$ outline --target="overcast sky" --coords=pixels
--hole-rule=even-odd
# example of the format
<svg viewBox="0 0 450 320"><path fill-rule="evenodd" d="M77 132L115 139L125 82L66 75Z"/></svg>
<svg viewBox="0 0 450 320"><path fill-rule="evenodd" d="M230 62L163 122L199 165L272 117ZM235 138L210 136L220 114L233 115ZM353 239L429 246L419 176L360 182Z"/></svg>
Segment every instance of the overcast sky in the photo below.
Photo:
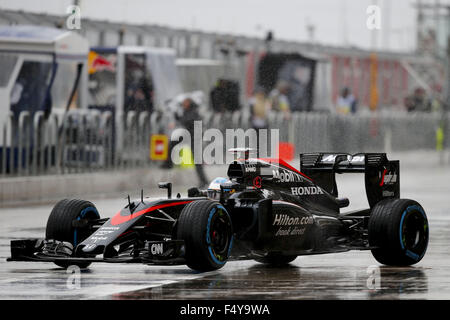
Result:
<svg viewBox="0 0 450 320"><path fill-rule="evenodd" d="M314 40L320 43L338 45L351 45L366 48L372 47L372 32L376 33L377 45L379 49L410 50L416 46L416 11L413 6L414 0L265 0L109 0L79 0L82 16L122 22L155 24L208 31L256 36L263 37L268 30L273 30L275 37L288 40L309 41L307 25L314 25ZM72 0L0 0L0 8L57 14L66 14L67 7L75 1ZM370 31L366 26L367 15L366 8L373 4L378 4L381 10L381 31ZM441 3L450 4L450 0L440 0ZM432 2L437 0L422 0Z"/></svg>

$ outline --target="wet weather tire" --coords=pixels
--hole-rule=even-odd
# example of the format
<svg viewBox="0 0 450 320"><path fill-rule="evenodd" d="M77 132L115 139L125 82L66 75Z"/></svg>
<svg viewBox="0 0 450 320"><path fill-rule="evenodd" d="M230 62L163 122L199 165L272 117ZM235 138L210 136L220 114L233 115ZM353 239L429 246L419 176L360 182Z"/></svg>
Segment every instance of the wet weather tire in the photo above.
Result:
<svg viewBox="0 0 450 320"><path fill-rule="evenodd" d="M68 242L72 244L74 248L91 234L88 229L76 228L73 225L73 220L86 219L90 220L95 219L100 219L99 214L95 206L89 201L73 199L73 200L65 199L60 201L56 204L51 212L47 222L46 231L46 240L54 240ZM82 268L88 267L91 263L77 263L55 262L55 264L66 269L70 265L76 265Z"/></svg>
<svg viewBox="0 0 450 320"><path fill-rule="evenodd" d="M370 216L368 228L369 234L369 245L376 248L371 250L373 255L377 261L385 265L406 266L412 265L420 261L423 257L427 249L429 234L429 228L427 218L424 210L420 204L415 201L406 199L389 199L382 201L375 205Z"/></svg>
<svg viewBox="0 0 450 320"><path fill-rule="evenodd" d="M184 207L177 222L177 238L185 241L185 252L186 264L192 269L199 271L209 271L218 269L224 266L228 259L233 240L233 236L232 223L229 215L225 208L219 203L211 200L198 200L190 203Z"/></svg>
<svg viewBox="0 0 450 320"><path fill-rule="evenodd" d="M297 258L297 255L283 255L279 254L269 253L267 256L255 259L255 261L273 266L283 266L288 264L293 261Z"/></svg>

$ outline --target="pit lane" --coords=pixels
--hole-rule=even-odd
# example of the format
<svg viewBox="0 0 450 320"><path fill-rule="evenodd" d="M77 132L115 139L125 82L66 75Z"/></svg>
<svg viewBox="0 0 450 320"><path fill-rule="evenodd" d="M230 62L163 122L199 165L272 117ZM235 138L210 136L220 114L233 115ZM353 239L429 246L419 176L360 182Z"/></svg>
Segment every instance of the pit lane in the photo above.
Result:
<svg viewBox="0 0 450 320"><path fill-rule="evenodd" d="M184 266L163 267L134 264L127 265L98 263L81 272L78 285L73 284L72 274L49 263L6 262L9 252L9 241L14 238L43 237L45 233L45 225L52 205L15 207L0 209L0 299L450 299L450 226L450 216L448 210L450 203L450 168L431 160L432 165L425 165L428 161L408 161L401 167L401 193L403 198L410 198L419 201L427 212L430 228L430 240L427 253L422 261L413 267L401 268L385 267L378 264L369 251L354 251L344 253L299 257L286 268L270 268L253 261L242 261L230 262L221 270L205 273L198 273ZM340 195L350 197L350 210L364 207L368 204L365 198L362 175L337 176ZM95 203L103 217L112 216L125 203L125 199L88 199Z"/></svg>

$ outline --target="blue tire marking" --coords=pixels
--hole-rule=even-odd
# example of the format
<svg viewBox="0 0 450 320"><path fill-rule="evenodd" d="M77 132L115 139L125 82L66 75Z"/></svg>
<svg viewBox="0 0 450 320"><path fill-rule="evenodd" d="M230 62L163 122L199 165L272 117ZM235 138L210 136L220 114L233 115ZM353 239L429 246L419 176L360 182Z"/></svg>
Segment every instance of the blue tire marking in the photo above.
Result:
<svg viewBox="0 0 450 320"><path fill-rule="evenodd" d="M216 211L216 207L215 207L210 211L207 224L207 228L206 241L209 246L211 244L210 233L210 224L212 217Z"/></svg>
<svg viewBox="0 0 450 320"><path fill-rule="evenodd" d="M409 257L415 260L418 260L420 256L416 254L409 250L406 250L405 254Z"/></svg>
<svg viewBox="0 0 450 320"><path fill-rule="evenodd" d="M99 218L99 214L96 208L94 207L88 207L82 210L77 218L77 220L81 220L88 212L93 212L95 213L97 218ZM74 243L73 241L74 248L77 244L77 228L75 228L74 233Z"/></svg>
<svg viewBox="0 0 450 320"><path fill-rule="evenodd" d="M412 206L407 207L404 211L401 218L399 229L400 242L402 250L405 250L405 247L403 241L403 234L402 228L404 219L407 213L411 211L416 210L422 214L426 222L427 220L426 216L422 208L416 205L412 205ZM417 260L421 257L409 250L406 250L405 255L406 254L409 257L415 260Z"/></svg>
<svg viewBox="0 0 450 320"><path fill-rule="evenodd" d="M226 261L220 261L217 259L212 251L211 247L210 230L210 226L211 220L213 216L217 209L218 208L222 209L227 215L229 217L228 213L224 207L220 205L218 205L211 209L211 210L208 218L206 236L206 241L208 245L208 249L211 257L216 264L222 265L226 263ZM231 249L231 248L233 240L233 236L232 234L229 247L228 254L228 256Z"/></svg>

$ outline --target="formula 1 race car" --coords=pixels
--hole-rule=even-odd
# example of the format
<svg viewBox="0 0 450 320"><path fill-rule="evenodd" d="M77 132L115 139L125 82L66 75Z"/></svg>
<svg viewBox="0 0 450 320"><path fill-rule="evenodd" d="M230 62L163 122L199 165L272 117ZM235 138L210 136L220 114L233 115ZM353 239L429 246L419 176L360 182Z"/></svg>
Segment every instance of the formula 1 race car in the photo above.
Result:
<svg viewBox="0 0 450 320"><path fill-rule="evenodd" d="M220 269L228 260L253 259L262 263L278 265L288 264L300 255L343 252L350 250L371 250L376 260L382 264L404 266L415 264L421 260L427 249L429 230L426 214L421 205L414 200L400 199L400 182L399 161L389 161L384 153L348 154L314 153L300 155L300 172L281 159L263 158L249 158L247 149L244 156L231 163L228 168L228 179L215 180L216 185L206 190L188 189L188 197L184 198L178 194L172 199L172 184L160 182L159 187L167 189L167 198L154 200L142 197L132 201L128 196L128 204L110 219L102 219L93 203L88 201L63 199L56 204L48 219L45 239L11 240L11 261L48 261L63 267L74 265L86 267L93 262L141 263L161 265L187 264L190 268L201 271ZM348 199L338 197L335 175L349 172L364 173L366 194L370 208L348 212L340 212L350 204Z"/></svg>

